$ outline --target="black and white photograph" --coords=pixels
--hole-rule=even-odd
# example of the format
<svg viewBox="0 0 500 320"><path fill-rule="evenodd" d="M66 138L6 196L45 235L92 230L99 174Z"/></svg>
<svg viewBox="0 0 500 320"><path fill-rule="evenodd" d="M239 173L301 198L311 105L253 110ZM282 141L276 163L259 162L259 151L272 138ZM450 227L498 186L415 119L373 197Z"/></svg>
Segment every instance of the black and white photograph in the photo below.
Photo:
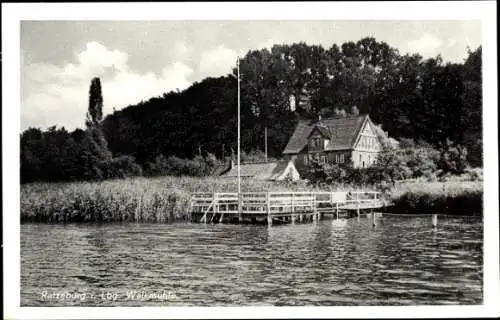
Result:
<svg viewBox="0 0 500 320"><path fill-rule="evenodd" d="M455 3L329 3L238 3L105 4L62 4L4 5L12 15L2 14L4 261L13 269L4 271L4 302L8 309L7 318L81 317L145 317L135 307L148 307L164 317L298 317L377 316L376 306L385 317L499 316L498 206L497 73L495 1ZM197 310L192 307L217 307L218 312ZM412 307L427 307L428 313L413 311Z"/></svg>

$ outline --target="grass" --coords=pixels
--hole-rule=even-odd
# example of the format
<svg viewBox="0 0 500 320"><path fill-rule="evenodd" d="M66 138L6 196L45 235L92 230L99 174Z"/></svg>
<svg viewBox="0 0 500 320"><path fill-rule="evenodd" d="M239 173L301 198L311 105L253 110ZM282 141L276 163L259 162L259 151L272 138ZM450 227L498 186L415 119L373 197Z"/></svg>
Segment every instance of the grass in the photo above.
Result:
<svg viewBox="0 0 500 320"><path fill-rule="evenodd" d="M403 183L397 184L391 195L394 205L390 211L401 213L437 213L457 215L481 215L483 211L483 182L479 180L473 181L467 181L455 178L452 178L447 181L441 182L419 182Z"/></svg>
<svg viewBox="0 0 500 320"><path fill-rule="evenodd" d="M121 180L111 180L99 182L43 183L33 183L21 185L21 221L54 222L120 222L124 221L145 222L164 222L179 219L187 219L190 193L195 192L237 192L237 181L220 178L171 177L149 178L140 177ZM283 191L287 190L302 191L314 190L303 183L276 183L265 181L247 181L243 180L241 186L242 192L257 191Z"/></svg>
<svg viewBox="0 0 500 320"><path fill-rule="evenodd" d="M180 219L187 219L190 192L237 192L237 181L213 177L198 178L194 177L170 177L148 178L139 177L121 180L111 180L99 182L41 183L21 184L21 221L52 222L165 222ZM482 212L482 181L456 181L452 180L444 183L440 182L425 182L399 183L390 195L395 204L393 211L413 213L418 212L463 213ZM241 187L242 192L261 191L317 191L319 190L302 182L295 183L243 180ZM331 187L330 191L342 190L347 191L354 190L353 186Z"/></svg>

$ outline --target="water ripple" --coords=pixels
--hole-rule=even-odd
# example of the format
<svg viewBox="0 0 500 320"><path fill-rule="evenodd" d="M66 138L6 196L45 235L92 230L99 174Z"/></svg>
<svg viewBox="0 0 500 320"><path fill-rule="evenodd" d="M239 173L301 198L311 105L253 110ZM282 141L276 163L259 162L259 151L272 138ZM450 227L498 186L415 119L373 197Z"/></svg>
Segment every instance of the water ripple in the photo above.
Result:
<svg viewBox="0 0 500 320"><path fill-rule="evenodd" d="M374 229L367 218L336 221L324 220L319 223L273 226L174 224L60 225L26 224L21 225L21 306L150 306L174 305L178 306L299 305L318 306L452 304L482 304L482 223L460 223L452 219L441 223L438 230L430 230L428 222L417 218L412 222L405 218L382 218Z"/></svg>

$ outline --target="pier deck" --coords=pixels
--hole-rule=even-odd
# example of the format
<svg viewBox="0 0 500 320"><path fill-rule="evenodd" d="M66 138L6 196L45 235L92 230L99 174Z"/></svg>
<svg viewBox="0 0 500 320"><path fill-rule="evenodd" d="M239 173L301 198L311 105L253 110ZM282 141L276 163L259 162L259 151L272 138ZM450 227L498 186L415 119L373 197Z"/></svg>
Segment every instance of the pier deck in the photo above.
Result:
<svg viewBox="0 0 500 320"><path fill-rule="evenodd" d="M330 214L336 217L347 217L359 214L361 210L371 210L388 206L388 202L382 199L379 192L371 192L362 191L358 192L244 192L238 198L238 193L195 193L191 195L190 204L190 214L192 222L210 223L235 222L266 222L270 225L274 222L281 223L300 221L312 221L320 219L324 214Z"/></svg>

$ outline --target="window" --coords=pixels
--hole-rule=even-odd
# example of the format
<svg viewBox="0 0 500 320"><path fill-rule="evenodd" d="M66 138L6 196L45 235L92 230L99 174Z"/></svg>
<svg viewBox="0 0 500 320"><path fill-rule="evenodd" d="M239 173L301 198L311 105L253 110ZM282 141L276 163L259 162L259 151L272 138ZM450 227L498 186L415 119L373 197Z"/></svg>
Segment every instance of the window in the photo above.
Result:
<svg viewBox="0 0 500 320"><path fill-rule="evenodd" d="M335 156L335 163L339 163L340 162L339 157L339 156L337 153Z"/></svg>
<svg viewBox="0 0 500 320"><path fill-rule="evenodd" d="M320 147L322 143L322 139L317 137L316 138L312 138L310 142L310 146L313 148L315 148Z"/></svg>
<svg viewBox="0 0 500 320"><path fill-rule="evenodd" d="M326 164L326 157L327 156L323 155L320 157L320 163L324 164L325 162Z"/></svg>
<svg viewBox="0 0 500 320"><path fill-rule="evenodd" d="M344 155L345 154L341 154L340 157L340 163L344 163L345 162Z"/></svg>

